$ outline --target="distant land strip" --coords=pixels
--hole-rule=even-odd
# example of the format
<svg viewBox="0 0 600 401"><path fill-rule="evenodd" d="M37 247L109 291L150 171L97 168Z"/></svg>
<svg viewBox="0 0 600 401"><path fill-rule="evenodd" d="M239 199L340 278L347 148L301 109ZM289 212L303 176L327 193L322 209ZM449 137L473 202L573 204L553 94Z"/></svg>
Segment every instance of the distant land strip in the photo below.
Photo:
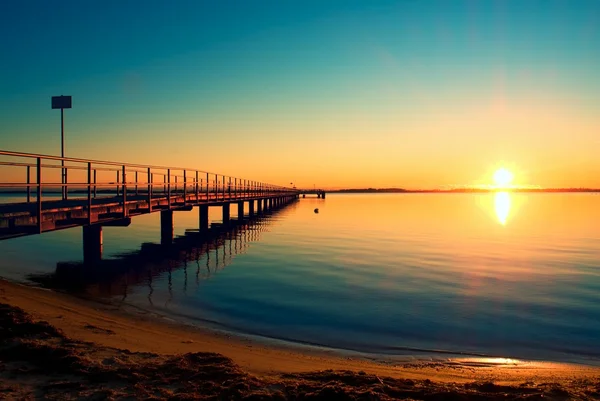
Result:
<svg viewBox="0 0 600 401"><path fill-rule="evenodd" d="M347 189L327 190L328 193L477 193L500 192L542 193L548 193L595 192L600 192L600 188L464 188L442 189L426 189L418 190L398 188L362 188L358 189Z"/></svg>
<svg viewBox="0 0 600 401"><path fill-rule="evenodd" d="M324 189L328 193L478 193L501 192L536 193L596 193L600 192L600 188L464 188L442 189L421 189L387 188L348 188L346 189ZM26 195L27 191L20 189L5 188L0 190L0 194ZM116 194L116 190L98 189L96 193L107 194ZM50 194L61 193L60 189L44 189L44 194ZM69 193L77 194L78 193L87 193L87 189L82 190L69 190ZM35 192L32 188L31 195L35 197ZM138 191L144 194L145 188ZM184 192L181 187L177 192ZM129 187L128 192L133 190ZM299 192L304 192L300 188ZM173 188L171 192L175 192Z"/></svg>

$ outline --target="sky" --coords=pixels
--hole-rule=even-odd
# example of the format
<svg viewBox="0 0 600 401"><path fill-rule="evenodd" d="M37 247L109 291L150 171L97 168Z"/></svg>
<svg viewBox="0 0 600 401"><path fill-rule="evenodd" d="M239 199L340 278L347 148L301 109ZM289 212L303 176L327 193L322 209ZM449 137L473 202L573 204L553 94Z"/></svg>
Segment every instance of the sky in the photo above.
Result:
<svg viewBox="0 0 600 401"><path fill-rule="evenodd" d="M0 2L0 150L60 155L60 111L50 109L51 96L72 95L74 108L65 111L65 156L147 164L180 166L242 177L280 185L329 188L394 187L418 189L492 184L493 173L502 166L514 174L514 184L547 187L600 187L600 1L572 0L438 1L419 0L187 1L43 1L24 0Z"/></svg>

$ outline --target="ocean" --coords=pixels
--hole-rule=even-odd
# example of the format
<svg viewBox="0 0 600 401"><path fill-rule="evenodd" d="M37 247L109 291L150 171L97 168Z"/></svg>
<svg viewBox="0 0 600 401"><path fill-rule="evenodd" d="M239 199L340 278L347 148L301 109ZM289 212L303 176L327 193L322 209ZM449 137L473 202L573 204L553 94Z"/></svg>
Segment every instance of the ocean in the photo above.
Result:
<svg viewBox="0 0 600 401"><path fill-rule="evenodd" d="M253 221L246 221L227 229L217 226L208 237L198 236L198 210L175 213L175 243L170 247L160 246L160 215L155 214L136 217L129 228L104 227L104 261L97 267L82 266L82 230L78 228L0 241L0 276L17 281L49 287L125 307L134 307L186 324L209 327L264 341L336 350L340 352L395 359L431 359L496 357L571 362L600 365L600 248L600 194L534 193L498 193L472 194L328 194L325 200L311 195ZM220 223L220 208L210 208L210 221Z"/></svg>

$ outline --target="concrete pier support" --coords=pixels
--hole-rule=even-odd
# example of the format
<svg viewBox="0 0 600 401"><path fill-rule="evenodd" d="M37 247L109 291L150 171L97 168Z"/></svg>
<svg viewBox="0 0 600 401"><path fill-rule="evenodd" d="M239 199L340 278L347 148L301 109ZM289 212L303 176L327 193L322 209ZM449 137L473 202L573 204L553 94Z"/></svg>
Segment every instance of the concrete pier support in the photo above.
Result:
<svg viewBox="0 0 600 401"><path fill-rule="evenodd" d="M223 224L229 224L230 220L230 203L226 203L222 206L223 210Z"/></svg>
<svg viewBox="0 0 600 401"><path fill-rule="evenodd" d="M250 200L249 203L249 215L250 217L254 216L254 200Z"/></svg>
<svg viewBox="0 0 600 401"><path fill-rule="evenodd" d="M274 207L274 205L273 198L269 198L269 209L273 209Z"/></svg>
<svg viewBox="0 0 600 401"><path fill-rule="evenodd" d="M102 259L103 244L102 225L89 225L87 226L83 226L83 254L84 264L94 263Z"/></svg>
<svg viewBox="0 0 600 401"><path fill-rule="evenodd" d="M199 230L204 232L208 231L209 225L209 206L207 205L200 205L199 208Z"/></svg>
<svg viewBox="0 0 600 401"><path fill-rule="evenodd" d="M238 204L238 220L243 220L244 216L244 201L236 203Z"/></svg>
<svg viewBox="0 0 600 401"><path fill-rule="evenodd" d="M257 214L261 214L262 212L262 199L258 199L257 202Z"/></svg>
<svg viewBox="0 0 600 401"><path fill-rule="evenodd" d="M323 191L321 197L323 198L321 199L325 199L326 195L327 194Z"/></svg>
<svg viewBox="0 0 600 401"><path fill-rule="evenodd" d="M166 245L173 243L174 231L173 210L164 210L160 212L161 214L160 221L161 219L161 244Z"/></svg>
<svg viewBox="0 0 600 401"><path fill-rule="evenodd" d="M263 200L264 204L264 210L267 211L270 209L269 206L269 202L268 204L269 199L265 199Z"/></svg>

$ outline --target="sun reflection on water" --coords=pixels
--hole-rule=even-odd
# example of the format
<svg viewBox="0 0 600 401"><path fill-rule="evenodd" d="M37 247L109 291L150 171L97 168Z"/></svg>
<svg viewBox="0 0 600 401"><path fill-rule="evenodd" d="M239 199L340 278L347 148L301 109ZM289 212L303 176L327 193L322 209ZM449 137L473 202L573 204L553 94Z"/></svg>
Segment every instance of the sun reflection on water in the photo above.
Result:
<svg viewBox="0 0 600 401"><path fill-rule="evenodd" d="M505 225L510 212L511 204L510 194L507 192L497 192L495 195L495 209L496 215L500 224Z"/></svg>

